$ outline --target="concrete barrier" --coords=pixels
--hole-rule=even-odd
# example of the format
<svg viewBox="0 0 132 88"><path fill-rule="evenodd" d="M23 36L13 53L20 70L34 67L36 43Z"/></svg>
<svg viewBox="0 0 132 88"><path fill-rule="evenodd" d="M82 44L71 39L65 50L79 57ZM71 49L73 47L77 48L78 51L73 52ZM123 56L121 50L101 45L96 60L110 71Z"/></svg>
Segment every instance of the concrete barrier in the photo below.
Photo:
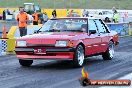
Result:
<svg viewBox="0 0 132 88"><path fill-rule="evenodd" d="M14 52L16 43L15 41L17 40L15 39L20 37L20 33L18 27L16 26L12 26L9 31L7 35L8 40L5 42L7 42L6 51L9 52ZM40 25L28 25L27 28L27 35L35 33L34 32L34 31L39 29L42 25L43 24L38 24ZM0 49L2 48L1 46Z"/></svg>
<svg viewBox="0 0 132 88"><path fill-rule="evenodd" d="M14 38L10 39L8 39L7 42L7 52L14 52L16 43L16 39Z"/></svg>
<svg viewBox="0 0 132 88"><path fill-rule="evenodd" d="M19 27L15 26L12 26L9 31L7 35L7 38L12 39L10 38L14 38L14 33L15 33L17 28Z"/></svg>

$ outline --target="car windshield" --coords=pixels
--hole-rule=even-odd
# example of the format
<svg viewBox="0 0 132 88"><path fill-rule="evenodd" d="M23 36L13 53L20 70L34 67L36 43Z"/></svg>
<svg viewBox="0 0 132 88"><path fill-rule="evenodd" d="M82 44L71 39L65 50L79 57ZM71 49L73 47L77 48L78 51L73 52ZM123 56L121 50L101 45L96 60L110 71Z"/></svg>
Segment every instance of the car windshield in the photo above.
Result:
<svg viewBox="0 0 132 88"><path fill-rule="evenodd" d="M59 19L52 19L46 22L39 31L42 32L86 32L87 28L87 19L81 18L61 18Z"/></svg>

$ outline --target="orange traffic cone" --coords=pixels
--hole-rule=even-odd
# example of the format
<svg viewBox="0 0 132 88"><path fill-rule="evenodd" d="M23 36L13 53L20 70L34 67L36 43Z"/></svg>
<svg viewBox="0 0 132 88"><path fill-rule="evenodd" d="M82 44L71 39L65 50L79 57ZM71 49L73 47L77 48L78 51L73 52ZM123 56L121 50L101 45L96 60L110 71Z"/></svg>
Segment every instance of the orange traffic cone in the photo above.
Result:
<svg viewBox="0 0 132 88"><path fill-rule="evenodd" d="M2 38L5 39L6 39L7 35L6 33L6 29L5 24L2 29Z"/></svg>

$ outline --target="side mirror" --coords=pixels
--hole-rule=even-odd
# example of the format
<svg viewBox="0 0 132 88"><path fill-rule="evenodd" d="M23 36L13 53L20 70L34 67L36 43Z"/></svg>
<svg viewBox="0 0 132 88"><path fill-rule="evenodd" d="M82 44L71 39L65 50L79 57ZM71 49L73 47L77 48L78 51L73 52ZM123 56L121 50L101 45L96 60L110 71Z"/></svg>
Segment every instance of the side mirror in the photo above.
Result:
<svg viewBox="0 0 132 88"><path fill-rule="evenodd" d="M89 30L89 34L95 34L96 32L96 30Z"/></svg>
<svg viewBox="0 0 132 88"><path fill-rule="evenodd" d="M38 30L34 30L34 34L39 32L38 31Z"/></svg>

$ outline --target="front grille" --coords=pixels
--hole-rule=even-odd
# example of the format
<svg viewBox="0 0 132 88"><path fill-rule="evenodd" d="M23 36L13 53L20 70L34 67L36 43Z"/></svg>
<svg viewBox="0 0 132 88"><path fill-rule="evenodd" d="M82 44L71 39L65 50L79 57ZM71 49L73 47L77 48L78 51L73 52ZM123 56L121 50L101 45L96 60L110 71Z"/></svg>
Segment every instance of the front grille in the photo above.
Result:
<svg viewBox="0 0 132 88"><path fill-rule="evenodd" d="M27 48L28 46L35 47L39 47L43 46L48 47L54 47L56 45L52 44L27 44Z"/></svg>
<svg viewBox="0 0 132 88"><path fill-rule="evenodd" d="M31 55L40 56L56 56L56 54L52 53L40 54L28 53L27 54L27 55Z"/></svg>

